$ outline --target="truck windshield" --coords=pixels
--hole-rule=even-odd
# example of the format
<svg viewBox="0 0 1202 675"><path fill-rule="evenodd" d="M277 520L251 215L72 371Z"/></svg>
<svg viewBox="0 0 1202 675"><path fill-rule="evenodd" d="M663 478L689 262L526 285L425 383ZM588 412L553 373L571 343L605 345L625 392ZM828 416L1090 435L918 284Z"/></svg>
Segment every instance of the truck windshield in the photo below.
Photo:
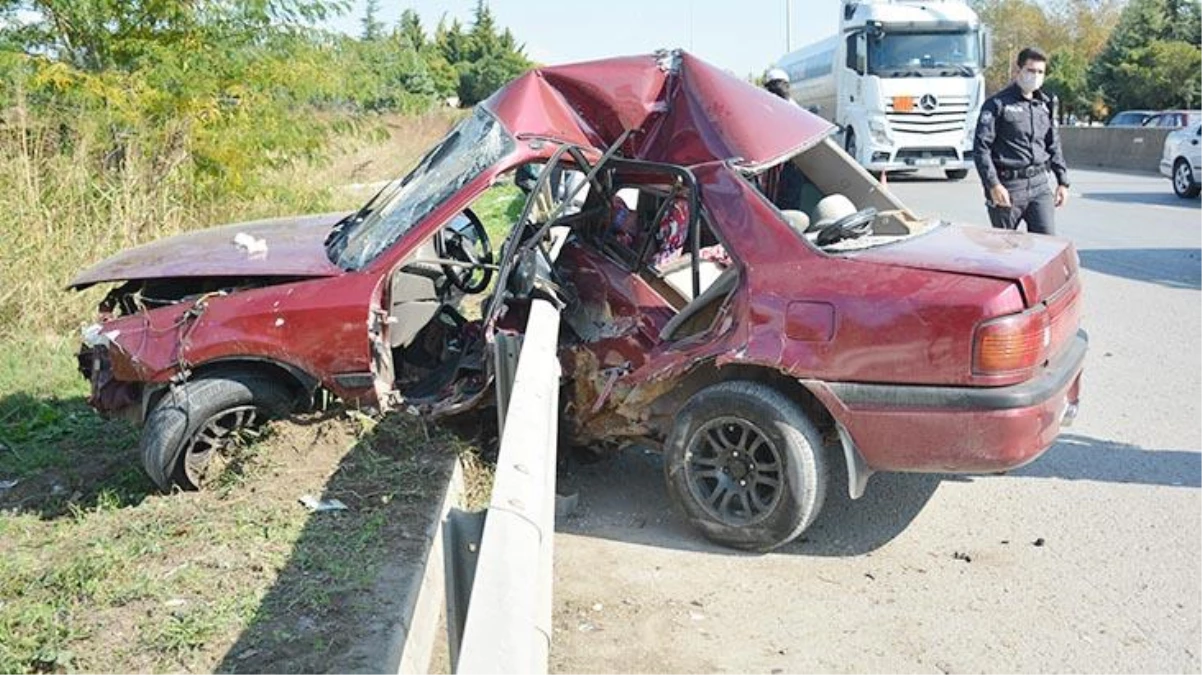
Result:
<svg viewBox="0 0 1202 675"><path fill-rule="evenodd" d="M361 269L403 236L412 227L470 181L513 149L513 141L500 123L482 108L477 107L473 114L463 120L437 145L430 151L408 175L386 187L357 213L338 224L327 239L327 253L333 261L345 270Z"/></svg>
<svg viewBox="0 0 1202 675"><path fill-rule="evenodd" d="M869 74L885 77L960 76L974 76L981 66L977 33L967 31L963 32L886 32L870 37L868 53Z"/></svg>

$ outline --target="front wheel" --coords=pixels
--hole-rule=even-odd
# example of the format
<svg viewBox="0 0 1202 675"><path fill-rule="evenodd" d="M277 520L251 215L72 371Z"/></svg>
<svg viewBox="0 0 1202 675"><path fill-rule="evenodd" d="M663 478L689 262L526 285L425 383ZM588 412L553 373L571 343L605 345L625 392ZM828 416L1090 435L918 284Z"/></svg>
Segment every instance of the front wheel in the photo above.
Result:
<svg viewBox="0 0 1202 675"><path fill-rule="evenodd" d="M1173 173L1173 186L1175 194L1179 197L1184 198L1190 198L1198 196L1202 187L1199 183L1194 182L1193 177L1193 172L1188 161L1184 158L1178 158L1174 164Z"/></svg>
<svg viewBox="0 0 1202 675"><path fill-rule="evenodd" d="M946 178L951 181L957 181L965 179L969 173L968 169L947 169L945 172Z"/></svg>
<svg viewBox="0 0 1202 675"><path fill-rule="evenodd" d="M791 541L809 526L822 508L828 477L821 435L799 407L780 392L756 382L735 381L713 385L695 394L680 412L665 447L664 463L667 488L672 498L694 526L713 542L740 549L767 551Z"/></svg>
<svg viewBox="0 0 1202 675"><path fill-rule="evenodd" d="M245 430L255 429L271 418L284 416L292 410L295 402L288 388L278 381L259 374L231 373L220 376L192 380L166 393L148 416L139 442L145 470L159 488L168 492L174 484L186 490L200 490L216 473L214 460Z"/></svg>

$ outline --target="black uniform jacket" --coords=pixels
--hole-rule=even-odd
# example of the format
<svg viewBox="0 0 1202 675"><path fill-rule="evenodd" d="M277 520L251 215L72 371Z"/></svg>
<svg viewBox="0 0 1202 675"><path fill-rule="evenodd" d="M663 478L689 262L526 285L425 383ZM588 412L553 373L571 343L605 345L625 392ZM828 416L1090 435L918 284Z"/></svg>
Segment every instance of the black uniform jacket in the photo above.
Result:
<svg viewBox="0 0 1202 675"><path fill-rule="evenodd" d="M1057 129L1053 121L1051 99L1040 90L1036 91L1030 99L1025 98L1017 85L1013 83L988 99L981 108L975 135L973 151L975 165L984 185L989 188L1000 183L998 169L1023 169L1034 166L1045 166L1051 169L1060 185L1068 186L1067 168L1064 158Z"/></svg>

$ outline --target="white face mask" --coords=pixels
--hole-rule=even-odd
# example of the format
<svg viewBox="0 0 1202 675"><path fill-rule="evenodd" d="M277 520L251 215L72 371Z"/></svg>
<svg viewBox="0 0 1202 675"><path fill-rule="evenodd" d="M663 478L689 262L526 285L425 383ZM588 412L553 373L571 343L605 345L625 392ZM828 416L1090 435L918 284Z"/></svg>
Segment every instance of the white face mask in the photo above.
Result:
<svg viewBox="0 0 1202 675"><path fill-rule="evenodd" d="M1019 73L1017 80L1018 86L1026 93L1031 93L1041 88L1044 81L1044 75L1036 74L1024 71Z"/></svg>

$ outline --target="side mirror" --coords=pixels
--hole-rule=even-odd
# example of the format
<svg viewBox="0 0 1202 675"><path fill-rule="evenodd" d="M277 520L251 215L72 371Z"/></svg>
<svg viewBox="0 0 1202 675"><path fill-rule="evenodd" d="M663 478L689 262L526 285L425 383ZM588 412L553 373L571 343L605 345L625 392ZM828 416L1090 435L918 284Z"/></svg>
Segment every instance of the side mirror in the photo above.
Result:
<svg viewBox="0 0 1202 675"><path fill-rule="evenodd" d="M988 29L982 29L981 36L981 57L983 69L990 66L992 62L992 32Z"/></svg>

